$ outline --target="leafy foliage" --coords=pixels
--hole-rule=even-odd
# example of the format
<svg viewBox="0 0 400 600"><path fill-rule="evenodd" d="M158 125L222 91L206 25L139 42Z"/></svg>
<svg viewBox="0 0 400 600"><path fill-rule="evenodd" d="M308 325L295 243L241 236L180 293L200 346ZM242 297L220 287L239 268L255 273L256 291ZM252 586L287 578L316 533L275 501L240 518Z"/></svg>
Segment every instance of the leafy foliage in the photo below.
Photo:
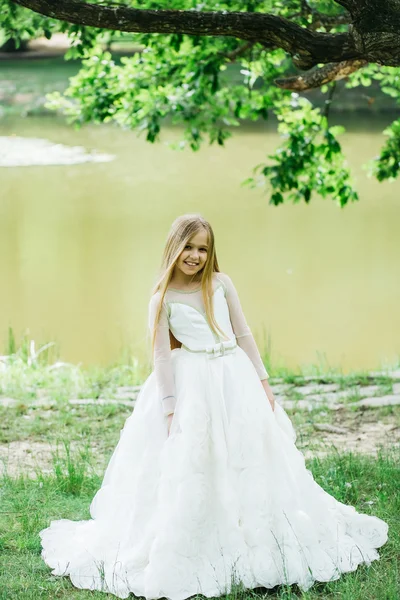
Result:
<svg viewBox="0 0 400 600"><path fill-rule="evenodd" d="M329 127L327 117L321 113L320 109L314 108L308 100L293 93L291 100L281 102L275 110L280 123L278 129L285 140L281 147L270 157L274 164L270 165L259 164L255 169L256 174L262 173L261 186L267 179L273 190L269 203L276 205L283 203L286 197L296 203L303 200L308 204L313 192L325 197L329 195L342 207L350 201L358 200L358 196L351 186L349 172L345 164L339 143L335 137L345 129L341 127ZM251 178L245 182L254 187L258 186L257 179Z"/></svg>
<svg viewBox="0 0 400 600"><path fill-rule="evenodd" d="M388 127L383 132L388 138L381 150L380 154L370 163L369 167L370 173L380 181L395 179L399 175L400 169L400 119L397 119ZM371 86L374 82L378 82L380 86L380 90L394 99L396 104L400 105L400 69L374 65L369 65L361 71L353 74L347 83L347 87L355 87L361 85L367 87Z"/></svg>
<svg viewBox="0 0 400 600"><path fill-rule="evenodd" d="M0 28L2 31L5 39L13 38L18 46L22 40L43 36L49 40L54 32L61 31L63 25L59 22L46 18L36 13L23 9L10 0L2 0L0 14Z"/></svg>
<svg viewBox="0 0 400 600"><path fill-rule="evenodd" d="M389 137L380 154L371 165L371 170L378 180L381 181L388 179L394 179L398 176L400 168L400 118L391 124L391 126L385 129L383 133Z"/></svg>
<svg viewBox="0 0 400 600"><path fill-rule="evenodd" d="M234 130L245 120L265 120L273 113L278 119L282 143L266 164L260 165L246 183L254 187L262 186L270 196L270 204L278 205L286 201L309 203L313 194L332 198L341 208L359 197L352 185L345 157L337 137L344 129L329 126L327 115L304 98L293 96L275 85L275 80L296 72L289 56L283 51L227 37L204 37L179 34L127 34L68 24L43 17L16 5L10 0L2 0L5 7L0 16L0 27L6 35L18 40L41 35L49 37L56 31L67 32L73 44L67 58L82 58L82 67L63 96L55 92L49 96L48 107L63 111L74 124L110 122L142 132L149 142L157 142L164 122L179 126L182 138L172 147L181 148L188 146L196 152L205 143L224 145ZM249 12L269 13L285 17L310 30L334 32L346 30L347 25L333 22L332 17L344 14L344 9L333 0L235 0L231 1L205 0L200 3L196 0L124 0L123 4L143 9ZM351 75L346 82L347 87L370 87L381 90L393 98L394 108L399 100L400 82L400 69L370 64ZM396 121L385 131L389 138L378 158L373 161L371 170L380 181L397 176L400 162L400 123ZM103 48L115 37L133 40L139 52L118 62ZM329 86L323 85L322 93L329 92Z"/></svg>
<svg viewBox="0 0 400 600"><path fill-rule="evenodd" d="M241 120L267 118L268 112L282 95L281 91L272 85L272 80L281 71L285 56L280 50L267 60L243 61L243 68L240 73L242 81L239 85L235 84L225 64L225 58L222 52L223 42L219 40L205 61L207 39L194 40L187 37L181 40L169 39L170 44L160 47L158 41L154 46L150 43L141 53L129 58L123 58L120 65L116 65L108 52L103 53L97 47L90 52L89 58L83 61L83 68L77 76L71 79L71 84L64 97L57 93L51 95L49 107L62 108L74 123L82 124L90 121L101 122L115 121L122 126L145 131L147 140L154 143L159 137L162 121L168 117L175 124L183 125L183 138L179 144L180 148L188 144L194 150L198 150L207 134L209 142L222 145L231 134L230 128L239 125ZM263 73L263 80L256 90L255 84Z"/></svg>

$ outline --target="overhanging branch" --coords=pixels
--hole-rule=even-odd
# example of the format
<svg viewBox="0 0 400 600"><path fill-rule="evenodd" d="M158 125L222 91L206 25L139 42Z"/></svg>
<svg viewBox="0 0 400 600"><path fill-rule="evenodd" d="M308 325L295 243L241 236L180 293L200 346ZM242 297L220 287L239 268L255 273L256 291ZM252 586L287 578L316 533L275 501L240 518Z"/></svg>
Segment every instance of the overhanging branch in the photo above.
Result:
<svg viewBox="0 0 400 600"><path fill-rule="evenodd" d="M242 45L238 47L230 52L223 53L221 54L231 62L235 61L238 57L243 55L255 45L251 42L247 42Z"/></svg>
<svg viewBox="0 0 400 600"><path fill-rule="evenodd" d="M284 89L296 91L306 91L313 88L317 88L325 84L348 77L352 73L367 65L367 60L351 60L349 61L342 61L338 63L333 63L327 64L322 67L311 70L305 74L282 78L275 80L276 85Z"/></svg>
<svg viewBox="0 0 400 600"><path fill-rule="evenodd" d="M280 48L292 56L294 64L301 69L309 69L319 64L335 63L358 59L389 66L400 66L400 0L334 0L348 10L352 20L346 33L332 33L313 31L312 24L307 28L292 22L289 19L270 14L226 11L204 12L195 10L156 10L136 9L122 5L109 5L92 4L78 0L11 0L19 5L51 18L79 25L125 32L168 34L183 34L199 36L226 36L261 45L266 49Z"/></svg>
<svg viewBox="0 0 400 600"><path fill-rule="evenodd" d="M214 12L136 9L120 5L110 6L86 3L75 0L12 0L17 4L48 17L80 25L127 32L168 34L176 33L205 36L228 36L255 43L259 42L270 47L281 48L294 57L296 65L307 69L320 63L335 62L361 57L355 47L352 36L348 33L331 34L311 31L281 17L269 14L238 12Z"/></svg>

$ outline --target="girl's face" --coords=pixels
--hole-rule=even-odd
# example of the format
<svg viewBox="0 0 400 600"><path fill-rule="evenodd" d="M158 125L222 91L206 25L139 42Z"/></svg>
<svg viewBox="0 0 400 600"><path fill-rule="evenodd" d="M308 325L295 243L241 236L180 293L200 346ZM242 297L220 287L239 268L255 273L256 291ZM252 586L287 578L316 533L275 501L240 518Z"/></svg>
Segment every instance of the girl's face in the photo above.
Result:
<svg viewBox="0 0 400 600"><path fill-rule="evenodd" d="M208 246L208 235L206 230L202 229L190 239L176 262L176 266L184 275L195 276L204 266L207 260Z"/></svg>

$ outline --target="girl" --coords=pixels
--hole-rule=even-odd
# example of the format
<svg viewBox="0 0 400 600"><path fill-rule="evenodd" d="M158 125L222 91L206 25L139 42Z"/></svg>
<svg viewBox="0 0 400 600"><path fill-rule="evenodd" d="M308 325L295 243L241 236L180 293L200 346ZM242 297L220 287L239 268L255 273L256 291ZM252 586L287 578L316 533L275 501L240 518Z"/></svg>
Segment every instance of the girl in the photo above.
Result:
<svg viewBox="0 0 400 600"><path fill-rule="evenodd" d="M52 522L41 534L44 559L56 575L69 575L75 587L109 591L122 599L132 593L150 599L182 600L199 593L210 598L230 591L234 582L250 588L296 583L305 591L316 581L328 581L379 558L377 549L387 541L387 524L376 517L364 515L337 501L315 483L294 443L294 431L284 410L275 402L266 371L242 311L237 292L230 277L219 270L212 228L200 215L187 214L175 219L165 246L162 269L149 304L149 325L152 336L154 369L141 388L133 414L127 420L100 487L90 506L92 520L75 522L64 519Z"/></svg>

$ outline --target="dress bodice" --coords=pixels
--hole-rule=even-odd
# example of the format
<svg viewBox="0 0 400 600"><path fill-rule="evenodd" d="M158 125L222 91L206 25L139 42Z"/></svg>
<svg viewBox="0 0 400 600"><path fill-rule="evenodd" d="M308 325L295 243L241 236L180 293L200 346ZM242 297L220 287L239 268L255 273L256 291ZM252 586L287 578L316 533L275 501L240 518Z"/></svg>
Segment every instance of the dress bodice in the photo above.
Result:
<svg viewBox="0 0 400 600"><path fill-rule="evenodd" d="M191 292L182 292L171 288L166 291L165 300L170 330L177 340L192 350L198 350L223 340L223 337L213 332L208 322L203 302L201 289ZM235 337L230 319L229 309L225 295L225 289L222 281L216 275L213 282L213 300L214 316L219 326L225 333L228 339L234 339Z"/></svg>
<svg viewBox="0 0 400 600"><path fill-rule="evenodd" d="M220 329L226 334L226 338L219 334L213 332L208 322L204 305L201 288L191 291L178 290L171 287L166 290L161 306L159 319L156 324L156 319L161 300L161 292L157 291L150 299L149 310L149 328L152 335L155 326L156 332L153 360L155 373L165 413L173 412L176 400L175 395L175 387L172 369L169 330L175 338L190 350L196 351L217 343L228 340L237 340L237 344L244 350L252 362L260 379L268 379L268 374L265 368L253 336L245 318L236 289L228 275L218 272L214 272L212 281L213 287L213 305L214 317Z"/></svg>

